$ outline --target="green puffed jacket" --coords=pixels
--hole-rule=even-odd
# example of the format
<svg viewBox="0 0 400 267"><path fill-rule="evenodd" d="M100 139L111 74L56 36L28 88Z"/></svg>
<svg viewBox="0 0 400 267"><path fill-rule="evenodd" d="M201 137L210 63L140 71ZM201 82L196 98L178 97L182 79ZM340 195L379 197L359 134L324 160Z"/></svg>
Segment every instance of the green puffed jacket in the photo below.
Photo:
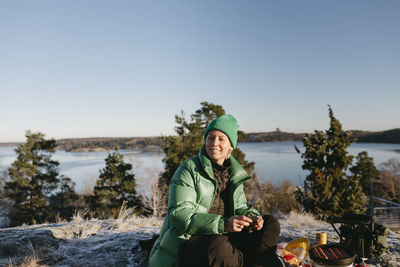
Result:
<svg viewBox="0 0 400 267"><path fill-rule="evenodd" d="M213 202L217 187L217 182L214 178L212 165L210 159L206 156L204 146L197 156L191 158L182 163L174 174L169 187L168 212L160 231L160 235L156 241L150 253L149 262L149 267L175 267L179 266L180 256L184 244L187 243L192 234L224 234L224 220L234 215L242 215L249 211L254 214L260 215L256 210L248 208L243 186L244 182L251 178L236 159L230 157L232 165L230 173L229 186L229 190L230 208L226 218L216 214L207 214Z"/></svg>

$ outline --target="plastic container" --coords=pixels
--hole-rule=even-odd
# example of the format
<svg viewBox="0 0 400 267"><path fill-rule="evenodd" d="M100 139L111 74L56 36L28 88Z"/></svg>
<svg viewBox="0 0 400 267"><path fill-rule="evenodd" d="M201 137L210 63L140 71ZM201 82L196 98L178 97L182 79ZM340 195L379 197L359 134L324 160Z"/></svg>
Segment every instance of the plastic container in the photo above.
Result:
<svg viewBox="0 0 400 267"><path fill-rule="evenodd" d="M323 245L327 244L327 234L324 232L320 232L316 233L316 240L315 245Z"/></svg>

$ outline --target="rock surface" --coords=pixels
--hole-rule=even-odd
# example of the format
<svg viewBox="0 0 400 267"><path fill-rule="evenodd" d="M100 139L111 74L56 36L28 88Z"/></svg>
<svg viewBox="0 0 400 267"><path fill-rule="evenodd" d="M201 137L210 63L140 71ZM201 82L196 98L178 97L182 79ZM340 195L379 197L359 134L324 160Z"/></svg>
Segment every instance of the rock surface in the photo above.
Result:
<svg viewBox="0 0 400 267"><path fill-rule="evenodd" d="M138 241L150 239L153 235L159 231L161 221L153 218L153 221L138 218L135 224L130 225L124 229L120 229L112 220L102 221L96 220L73 223L28 226L24 226L12 228L0 229L0 266L6 266L11 263L18 264L27 257L34 255L41 260L38 262L43 265L54 266L146 266L148 256L146 251L142 251Z"/></svg>
<svg viewBox="0 0 400 267"><path fill-rule="evenodd" d="M33 255L40 259L39 263L43 265L60 267L69 266L147 266L148 252L142 249L139 242L149 239L159 232L162 220L158 219L151 219L134 217L127 220L83 220L74 222L44 225L24 226L0 229L0 266L8 266L11 262L17 265L27 257ZM308 238L313 246L316 232L326 232L330 242L338 242L337 235L329 224L305 218L301 217L289 216L282 216L279 220L281 224L281 233L279 242L287 242L302 237ZM391 231L388 238L390 250L379 259L372 260L370 266L400 266L400 234Z"/></svg>

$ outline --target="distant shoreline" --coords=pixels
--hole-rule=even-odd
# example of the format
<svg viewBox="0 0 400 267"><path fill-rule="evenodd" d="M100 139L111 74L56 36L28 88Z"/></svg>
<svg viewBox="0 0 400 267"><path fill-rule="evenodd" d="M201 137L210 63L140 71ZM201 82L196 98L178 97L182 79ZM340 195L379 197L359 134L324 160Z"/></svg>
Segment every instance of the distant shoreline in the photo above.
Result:
<svg viewBox="0 0 400 267"><path fill-rule="evenodd" d="M61 139L57 140L57 150L63 150L69 152L92 152L109 151L113 149L117 146L121 149L160 149L162 141L161 136L153 137L113 137L91 138L75 138ZM400 144L400 128L376 132L366 131L352 130L352 138L357 139L356 142L363 143L381 143ZM274 142L297 141L302 141L306 134L307 133L293 133L278 131L269 132L247 133L245 139L240 141L243 142L251 143ZM24 142L11 142L7 143L0 143L0 147L11 146L16 146Z"/></svg>

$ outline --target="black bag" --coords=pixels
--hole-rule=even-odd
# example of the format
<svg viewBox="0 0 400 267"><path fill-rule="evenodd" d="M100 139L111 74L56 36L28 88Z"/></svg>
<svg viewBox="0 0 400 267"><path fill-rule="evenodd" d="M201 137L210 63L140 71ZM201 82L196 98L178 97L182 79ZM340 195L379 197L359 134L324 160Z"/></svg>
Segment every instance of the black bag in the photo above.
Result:
<svg viewBox="0 0 400 267"><path fill-rule="evenodd" d="M382 225L374 223L373 216L354 214L346 214L340 218L334 218L331 223L340 238L340 243L344 246L354 251L358 256L358 258L368 258L377 257L388 250L387 237L388 233L388 229ZM339 232L335 226L334 223L340 223Z"/></svg>

